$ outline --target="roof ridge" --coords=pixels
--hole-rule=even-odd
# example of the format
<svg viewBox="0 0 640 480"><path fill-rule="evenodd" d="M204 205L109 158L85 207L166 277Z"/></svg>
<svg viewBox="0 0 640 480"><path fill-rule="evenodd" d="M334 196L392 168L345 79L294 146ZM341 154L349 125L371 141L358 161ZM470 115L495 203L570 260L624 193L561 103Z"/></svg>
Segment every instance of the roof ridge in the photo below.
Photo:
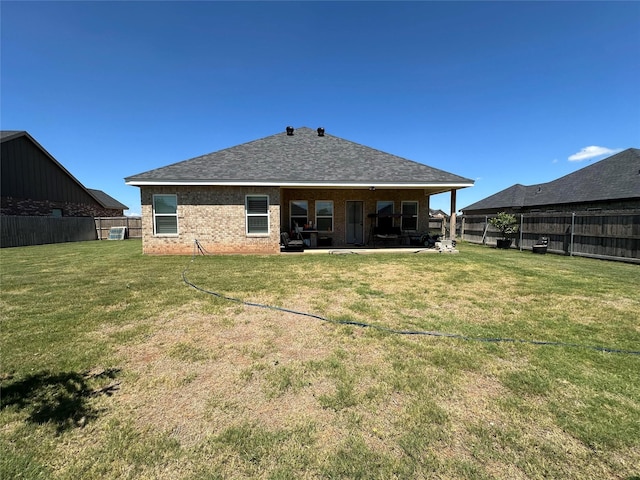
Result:
<svg viewBox="0 0 640 480"><path fill-rule="evenodd" d="M181 184L188 183L211 184L257 184L282 185L413 185L419 187L446 185L461 188L473 185L472 180L421 163L334 135L316 136L316 130L306 127L299 127L291 136L284 131L177 162L125 178L127 184L152 184L156 182Z"/></svg>

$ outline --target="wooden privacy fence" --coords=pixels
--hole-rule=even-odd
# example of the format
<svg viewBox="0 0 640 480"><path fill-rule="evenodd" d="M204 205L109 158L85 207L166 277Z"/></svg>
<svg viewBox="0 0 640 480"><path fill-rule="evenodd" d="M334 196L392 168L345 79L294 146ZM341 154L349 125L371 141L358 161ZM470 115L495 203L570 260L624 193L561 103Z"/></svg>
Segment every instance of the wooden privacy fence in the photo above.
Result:
<svg viewBox="0 0 640 480"><path fill-rule="evenodd" d="M60 217L38 216L0 216L0 247L13 247L93 240L97 239L93 217Z"/></svg>
<svg viewBox="0 0 640 480"><path fill-rule="evenodd" d="M640 263L640 212L603 212L551 213L538 213L516 214L521 229L514 237L515 247L522 250L531 249L538 239L543 236L549 239L548 252ZM473 243L494 244L501 234L488 224L488 219L495 215L462 215L460 238Z"/></svg>
<svg viewBox="0 0 640 480"><path fill-rule="evenodd" d="M95 227L99 241L108 239L109 233L111 227L127 227L127 238L142 238L142 221L141 217L95 217Z"/></svg>

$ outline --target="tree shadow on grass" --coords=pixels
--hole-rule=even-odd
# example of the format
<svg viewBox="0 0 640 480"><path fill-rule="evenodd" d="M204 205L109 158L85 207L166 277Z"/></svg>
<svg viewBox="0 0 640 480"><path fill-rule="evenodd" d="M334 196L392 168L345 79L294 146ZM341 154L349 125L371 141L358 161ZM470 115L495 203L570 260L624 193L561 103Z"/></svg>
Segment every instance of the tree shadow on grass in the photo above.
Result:
<svg viewBox="0 0 640 480"><path fill-rule="evenodd" d="M56 428L58 434L75 427L82 427L88 422L96 418L98 413L96 409L90 405L89 398L101 395L112 395L119 387L119 382L113 382L120 370L116 369L100 369L86 372L66 372L54 373L43 371L12 382L10 377L2 382L0 402L0 409L13 407L28 412L27 421L37 424L52 423Z"/></svg>

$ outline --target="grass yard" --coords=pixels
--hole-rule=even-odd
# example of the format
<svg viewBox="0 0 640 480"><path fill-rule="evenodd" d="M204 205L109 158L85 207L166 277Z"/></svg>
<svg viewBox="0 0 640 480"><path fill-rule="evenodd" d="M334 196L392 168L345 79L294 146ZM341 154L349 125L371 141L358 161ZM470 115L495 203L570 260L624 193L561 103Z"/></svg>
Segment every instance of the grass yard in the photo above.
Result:
<svg viewBox="0 0 640 480"><path fill-rule="evenodd" d="M334 320L364 322L397 329L447 332L467 336L561 342L631 351L640 351L640 266L620 263L495 249L461 243L459 255L417 254L143 257L139 240L119 242L85 242L1 250L1 341L0 478L50 479L341 479L439 478L444 479L640 479L640 355L606 352L578 346L546 346L517 342L485 342L421 335L405 336L230 302L186 286L181 274L188 265L188 279L200 287L241 299L316 314Z"/></svg>

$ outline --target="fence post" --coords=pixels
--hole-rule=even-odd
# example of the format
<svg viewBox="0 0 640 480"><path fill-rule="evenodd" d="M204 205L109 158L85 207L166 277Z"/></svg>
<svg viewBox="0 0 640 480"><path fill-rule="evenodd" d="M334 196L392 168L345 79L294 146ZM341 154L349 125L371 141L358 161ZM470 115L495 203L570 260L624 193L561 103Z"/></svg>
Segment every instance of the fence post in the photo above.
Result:
<svg viewBox="0 0 640 480"><path fill-rule="evenodd" d="M523 247L522 248L523 234L523 214L521 214L520 217L520 239L519 243L520 251L522 251Z"/></svg>
<svg viewBox="0 0 640 480"><path fill-rule="evenodd" d="M574 238L575 218L575 212L573 212L572 215L571 231L570 242L570 256L573 256L574 244Z"/></svg>
<svg viewBox="0 0 640 480"><path fill-rule="evenodd" d="M485 215L485 219L484 228L482 239L482 244L484 245L486 240L486 236L488 228L488 216Z"/></svg>

